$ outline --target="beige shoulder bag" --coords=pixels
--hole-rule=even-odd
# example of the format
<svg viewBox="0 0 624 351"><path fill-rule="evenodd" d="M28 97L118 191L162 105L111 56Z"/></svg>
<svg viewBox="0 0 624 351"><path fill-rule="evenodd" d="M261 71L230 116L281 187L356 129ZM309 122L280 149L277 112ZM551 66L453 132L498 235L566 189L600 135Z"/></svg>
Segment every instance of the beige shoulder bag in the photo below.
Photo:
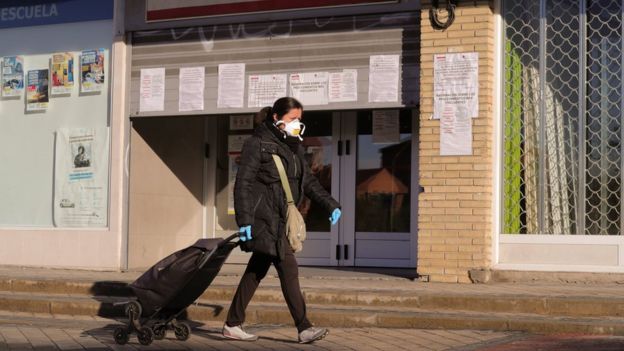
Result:
<svg viewBox="0 0 624 351"><path fill-rule="evenodd" d="M278 155L272 154L273 158L279 173L281 182L287 199L287 203L286 234L291 247L294 252L300 252L303 247L303 243L306 238L306 227L304 219L294 203L290 187L282 161Z"/></svg>

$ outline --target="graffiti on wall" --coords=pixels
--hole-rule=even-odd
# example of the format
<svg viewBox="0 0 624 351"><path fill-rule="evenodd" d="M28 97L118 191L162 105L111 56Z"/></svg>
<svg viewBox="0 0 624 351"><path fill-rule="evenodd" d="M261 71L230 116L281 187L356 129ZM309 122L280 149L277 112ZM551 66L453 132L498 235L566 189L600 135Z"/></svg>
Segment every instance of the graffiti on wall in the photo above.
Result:
<svg viewBox="0 0 624 351"><path fill-rule="evenodd" d="M358 32L376 29L409 27L413 26L418 27L420 20L418 13L398 13L394 14L338 17L329 17L258 23L217 25L134 32L134 45L171 41L200 41L206 51L212 51L215 40L228 40L262 38L287 38L294 35L317 34L324 32Z"/></svg>

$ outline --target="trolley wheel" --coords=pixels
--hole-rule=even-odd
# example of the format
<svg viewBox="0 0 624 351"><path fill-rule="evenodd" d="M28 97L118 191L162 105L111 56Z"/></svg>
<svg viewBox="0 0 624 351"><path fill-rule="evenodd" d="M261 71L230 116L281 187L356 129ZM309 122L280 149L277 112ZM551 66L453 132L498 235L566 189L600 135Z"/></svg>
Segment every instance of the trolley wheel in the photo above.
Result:
<svg viewBox="0 0 624 351"><path fill-rule="evenodd" d="M178 324L174 326L174 329L175 335L178 340L183 341L188 340L188 337L189 339L191 333L191 329L189 325L185 323L176 323Z"/></svg>
<svg viewBox="0 0 624 351"><path fill-rule="evenodd" d="M154 333L151 328L147 327L142 327L137 331L139 343L143 345L150 345L153 341L155 337Z"/></svg>
<svg viewBox="0 0 624 351"><path fill-rule="evenodd" d="M126 344L129 340L129 334L125 327L117 327L114 331L113 335L114 339L117 344L122 345Z"/></svg>
<svg viewBox="0 0 624 351"><path fill-rule="evenodd" d="M157 325L152 329L154 334L154 339L156 340L160 340L164 339L166 335L167 327L166 325Z"/></svg>
<svg viewBox="0 0 624 351"><path fill-rule="evenodd" d="M131 301L126 305L125 312L128 317L132 319L139 319L142 313L142 307L138 301Z"/></svg>

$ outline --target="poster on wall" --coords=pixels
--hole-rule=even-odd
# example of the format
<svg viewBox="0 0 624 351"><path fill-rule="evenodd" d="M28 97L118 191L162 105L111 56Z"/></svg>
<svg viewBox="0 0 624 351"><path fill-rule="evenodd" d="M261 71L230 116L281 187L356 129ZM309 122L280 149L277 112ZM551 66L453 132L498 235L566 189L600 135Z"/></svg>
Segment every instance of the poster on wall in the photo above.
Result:
<svg viewBox="0 0 624 351"><path fill-rule="evenodd" d="M23 93L24 85L24 62L22 56L12 56L2 58L2 97L12 97L19 96Z"/></svg>
<svg viewBox="0 0 624 351"><path fill-rule="evenodd" d="M178 108L180 112L197 111L202 111L204 108L204 97L205 75L205 67L181 67L179 73L179 104Z"/></svg>
<svg viewBox="0 0 624 351"><path fill-rule="evenodd" d="M220 64L218 67L218 91L217 108L243 108L244 106L245 63L238 63L236 64Z"/></svg>
<svg viewBox="0 0 624 351"><path fill-rule="evenodd" d="M357 69L346 69L341 72L332 72L329 76L329 90L328 94L329 102L350 102L357 101Z"/></svg>
<svg viewBox="0 0 624 351"><path fill-rule="evenodd" d="M290 74L290 96L294 97L305 105L328 105L328 72L309 72L307 73L298 73Z"/></svg>
<svg viewBox="0 0 624 351"><path fill-rule="evenodd" d="M447 156L472 155L472 118L467 114L462 112L458 113L455 106L449 103L445 108L440 117L440 156Z"/></svg>
<svg viewBox="0 0 624 351"><path fill-rule="evenodd" d="M452 105L456 115L460 118L464 115L471 118L478 117L478 52L472 52L470 53L456 53L438 54L434 55L434 111L433 115L434 119L440 119L442 115L448 112L447 106Z"/></svg>
<svg viewBox="0 0 624 351"><path fill-rule="evenodd" d="M52 80L51 95L62 95L71 93L74 83L74 59L72 53L58 53L52 55L51 70Z"/></svg>
<svg viewBox="0 0 624 351"><path fill-rule="evenodd" d="M80 56L81 76L81 86L80 91L83 93L100 92L103 88L105 81L105 71L104 67L105 53L105 49L98 49L94 50L83 50Z"/></svg>
<svg viewBox="0 0 624 351"><path fill-rule="evenodd" d="M272 106L275 101L279 98L286 96L287 92L287 74L269 74L267 75L250 75L248 79L248 107L259 107Z"/></svg>
<svg viewBox="0 0 624 351"><path fill-rule="evenodd" d="M141 69L140 80L140 91L139 112L164 111L165 80L165 68L151 68L149 69Z"/></svg>
<svg viewBox="0 0 624 351"><path fill-rule="evenodd" d="M31 70L27 72L27 111L41 111L47 109L49 100L49 87L48 76L49 72L48 69L42 69L38 70Z"/></svg>
<svg viewBox="0 0 624 351"><path fill-rule="evenodd" d="M399 55L375 55L370 56L369 69L369 102L397 102L398 100L400 62Z"/></svg>
<svg viewBox="0 0 624 351"><path fill-rule="evenodd" d="M59 128L56 133L55 158L54 193L54 223L56 227L107 227L108 219L107 202L109 140L108 128Z"/></svg>

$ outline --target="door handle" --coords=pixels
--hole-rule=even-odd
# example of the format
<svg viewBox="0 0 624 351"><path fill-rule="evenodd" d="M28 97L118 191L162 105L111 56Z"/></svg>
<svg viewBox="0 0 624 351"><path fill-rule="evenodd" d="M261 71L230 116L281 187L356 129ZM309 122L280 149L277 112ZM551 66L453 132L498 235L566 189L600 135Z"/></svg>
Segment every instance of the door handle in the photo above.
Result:
<svg viewBox="0 0 624 351"><path fill-rule="evenodd" d="M349 256L349 251L348 249L349 245L344 245L344 259L346 260L350 259L348 258Z"/></svg>
<svg viewBox="0 0 624 351"><path fill-rule="evenodd" d="M350 140L346 140L346 155L350 155Z"/></svg>
<svg viewBox="0 0 624 351"><path fill-rule="evenodd" d="M341 259L340 254L341 254L340 245L336 245L336 260L340 260Z"/></svg>
<svg viewBox="0 0 624 351"><path fill-rule="evenodd" d="M342 140L339 140L338 143L337 148L337 152L338 156L342 156Z"/></svg>

